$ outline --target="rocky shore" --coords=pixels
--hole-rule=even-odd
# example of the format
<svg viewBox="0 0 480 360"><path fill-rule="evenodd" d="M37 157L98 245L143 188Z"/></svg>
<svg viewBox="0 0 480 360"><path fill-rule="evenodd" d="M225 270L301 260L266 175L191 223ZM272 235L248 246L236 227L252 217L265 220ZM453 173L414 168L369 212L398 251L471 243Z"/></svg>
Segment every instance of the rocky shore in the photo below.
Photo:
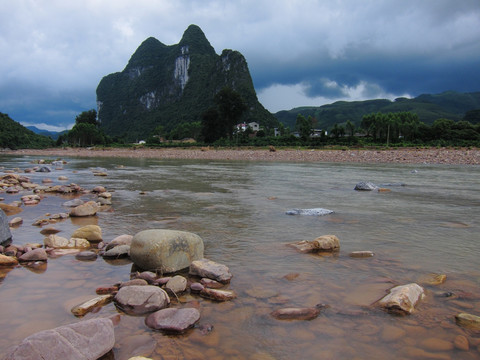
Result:
<svg viewBox="0 0 480 360"><path fill-rule="evenodd" d="M101 157L134 158L179 159L224 160L255 161L300 162L331 162L354 163L394 163L419 164L480 165L480 149L476 148L431 148L427 149L405 148L372 150L358 149L339 150L269 149L218 149L205 147L207 148L183 149L177 148L160 149L138 148L134 149L112 148L99 149L93 148L56 148L40 150L32 149L27 149L11 151L3 151L2 154L23 155L54 156L61 157Z"/></svg>

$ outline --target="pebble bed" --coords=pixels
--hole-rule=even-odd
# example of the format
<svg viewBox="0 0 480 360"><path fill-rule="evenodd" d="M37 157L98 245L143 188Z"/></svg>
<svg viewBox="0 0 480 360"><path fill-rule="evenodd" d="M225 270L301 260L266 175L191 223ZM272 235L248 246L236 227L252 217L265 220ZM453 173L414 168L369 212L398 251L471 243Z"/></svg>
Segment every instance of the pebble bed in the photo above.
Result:
<svg viewBox="0 0 480 360"><path fill-rule="evenodd" d="M352 149L344 150L312 150L280 149L273 151L266 149L216 149L208 148L182 149L159 149L139 148L135 149L109 148L102 149L80 148L62 148L40 150L32 149L9 151L3 151L4 154L23 155L55 156L102 157L135 158L184 159L221 160L262 161L297 162L331 162L354 163L394 163L417 164L439 164L480 165L480 148L430 148L426 149L408 148L385 149L379 150Z"/></svg>

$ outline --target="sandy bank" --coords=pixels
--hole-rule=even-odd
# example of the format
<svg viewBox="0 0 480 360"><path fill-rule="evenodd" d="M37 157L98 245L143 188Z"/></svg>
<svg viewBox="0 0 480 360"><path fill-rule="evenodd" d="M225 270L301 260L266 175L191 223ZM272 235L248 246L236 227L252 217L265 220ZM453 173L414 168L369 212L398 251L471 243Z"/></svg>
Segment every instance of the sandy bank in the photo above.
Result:
<svg viewBox="0 0 480 360"><path fill-rule="evenodd" d="M376 163L447 164L480 165L480 149L449 149L445 148L435 149L423 149L407 148L379 150L304 150L280 149L274 152L263 149L187 149L125 149L119 148L97 149L73 148L36 150L30 149L0 152L0 154L27 155L35 155L47 157L102 157L135 158L180 159L225 160L258 161L299 162L334 162L357 163Z"/></svg>

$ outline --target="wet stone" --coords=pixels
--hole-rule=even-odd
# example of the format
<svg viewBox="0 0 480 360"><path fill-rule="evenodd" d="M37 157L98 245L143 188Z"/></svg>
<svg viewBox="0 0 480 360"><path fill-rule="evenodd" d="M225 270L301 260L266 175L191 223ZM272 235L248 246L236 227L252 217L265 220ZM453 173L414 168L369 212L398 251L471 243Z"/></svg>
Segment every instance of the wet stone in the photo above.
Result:
<svg viewBox="0 0 480 360"><path fill-rule="evenodd" d="M81 251L75 255L75 258L78 260L85 261L89 261L96 260L98 256L96 252L92 251Z"/></svg>
<svg viewBox="0 0 480 360"><path fill-rule="evenodd" d="M456 322L459 326L476 330L480 330L480 317L472 314L464 313L460 313L455 316L455 318Z"/></svg>
<svg viewBox="0 0 480 360"><path fill-rule="evenodd" d="M317 318L320 313L320 309L315 307L310 308L284 308L273 311L271 314L274 318L281 320L311 320Z"/></svg>
<svg viewBox="0 0 480 360"><path fill-rule="evenodd" d="M371 251L354 251L349 254L350 257L355 258L364 258L373 257L374 255L375 254Z"/></svg>
<svg viewBox="0 0 480 360"><path fill-rule="evenodd" d="M206 259L202 259L200 260L196 260L191 263L189 271L190 275L198 276L208 278L225 284L230 282L232 275L230 272L228 267L222 264Z"/></svg>
<svg viewBox="0 0 480 360"><path fill-rule="evenodd" d="M426 339L425 339L420 342L420 346L426 350L431 351L448 351L453 350L454 346L452 342L450 341L445 340L436 338L428 338Z"/></svg>
<svg viewBox="0 0 480 360"><path fill-rule="evenodd" d="M194 308L170 308L157 311L149 315L145 320L145 324L149 327L156 330L160 330L173 333L182 333L195 324L200 319L200 314L198 310Z"/></svg>
<svg viewBox="0 0 480 360"><path fill-rule="evenodd" d="M469 342L467 338L463 335L457 335L454 340L454 344L455 348L456 348L463 351L468 351L469 349Z"/></svg>

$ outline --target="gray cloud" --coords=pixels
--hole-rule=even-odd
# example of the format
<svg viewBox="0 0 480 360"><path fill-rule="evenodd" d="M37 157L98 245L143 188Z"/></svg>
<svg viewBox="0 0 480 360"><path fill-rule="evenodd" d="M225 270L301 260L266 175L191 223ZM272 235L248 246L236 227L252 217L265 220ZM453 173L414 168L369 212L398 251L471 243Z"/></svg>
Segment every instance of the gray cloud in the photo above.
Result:
<svg viewBox="0 0 480 360"><path fill-rule="evenodd" d="M144 39L152 35L165 44L177 44L185 29L192 23L200 26L218 53L227 48L238 50L246 57L260 99L269 110L276 111L295 106L316 105L341 99L346 100L379 97L391 97L449 90L477 91L480 80L480 41L480 3L476 0L438 0L332 1L250 0L225 2L219 0L154 2L146 0L85 1L81 2L19 0L3 3L0 15L0 50L3 55L0 65L0 111L9 113L15 120L66 126L74 121L75 114L95 107L95 89L102 76L123 69L131 55Z"/></svg>

